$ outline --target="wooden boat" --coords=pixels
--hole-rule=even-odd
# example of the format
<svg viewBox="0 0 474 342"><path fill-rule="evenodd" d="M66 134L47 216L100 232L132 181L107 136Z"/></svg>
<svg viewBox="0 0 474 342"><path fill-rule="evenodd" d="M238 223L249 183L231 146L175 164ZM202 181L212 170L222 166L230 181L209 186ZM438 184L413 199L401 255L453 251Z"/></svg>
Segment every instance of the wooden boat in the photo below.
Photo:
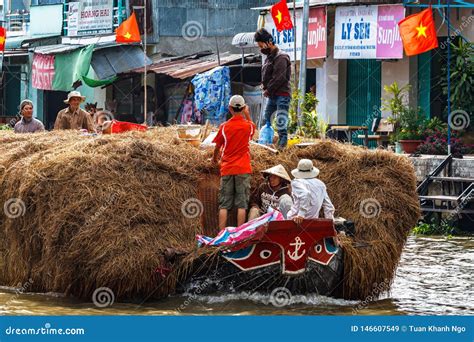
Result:
<svg viewBox="0 0 474 342"><path fill-rule="evenodd" d="M305 220L299 225L290 220L269 222L266 228L260 236L229 251L223 252L216 258L211 259L203 257L195 262L189 278L178 288L178 292L208 294L217 292L244 291L272 292L276 288L285 287L293 294L317 293L323 295L336 296L341 287L343 271L343 254L342 249L336 246L333 239L339 230L351 231L352 223L347 221L334 224L332 220L322 219Z"/></svg>

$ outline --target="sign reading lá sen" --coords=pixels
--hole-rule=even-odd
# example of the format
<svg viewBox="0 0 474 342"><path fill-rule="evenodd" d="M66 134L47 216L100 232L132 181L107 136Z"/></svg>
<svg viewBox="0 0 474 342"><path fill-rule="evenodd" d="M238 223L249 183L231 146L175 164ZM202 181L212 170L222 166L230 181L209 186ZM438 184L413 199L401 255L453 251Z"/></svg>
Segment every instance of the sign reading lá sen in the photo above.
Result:
<svg viewBox="0 0 474 342"><path fill-rule="evenodd" d="M105 33L112 33L113 15L113 0L86 0L79 2L70 2L68 5L68 36L77 36L98 34Z"/></svg>

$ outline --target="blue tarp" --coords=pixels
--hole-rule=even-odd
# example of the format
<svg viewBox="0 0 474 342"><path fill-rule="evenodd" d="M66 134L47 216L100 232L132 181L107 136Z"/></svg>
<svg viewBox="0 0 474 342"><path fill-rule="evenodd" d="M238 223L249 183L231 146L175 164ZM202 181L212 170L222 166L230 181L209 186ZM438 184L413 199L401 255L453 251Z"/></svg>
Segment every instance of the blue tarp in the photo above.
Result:
<svg viewBox="0 0 474 342"><path fill-rule="evenodd" d="M218 125L225 121L228 111L228 105L230 98L231 91L230 70L228 67L217 67L204 73L198 74L191 80L194 87L195 101L197 108L202 113L207 111L205 119L208 119L211 124Z"/></svg>

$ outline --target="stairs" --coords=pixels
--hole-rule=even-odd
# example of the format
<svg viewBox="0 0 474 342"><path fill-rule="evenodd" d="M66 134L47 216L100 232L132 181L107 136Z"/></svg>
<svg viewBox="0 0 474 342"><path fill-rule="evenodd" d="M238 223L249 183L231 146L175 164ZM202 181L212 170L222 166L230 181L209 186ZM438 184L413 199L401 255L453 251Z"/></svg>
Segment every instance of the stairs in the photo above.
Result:
<svg viewBox="0 0 474 342"><path fill-rule="evenodd" d="M420 206L425 219L435 213L441 218L442 214L449 214L448 220L453 221L460 215L474 214L474 178L469 178L457 177L451 176L452 170L451 166L452 160L452 155L449 155L431 174L427 176L417 188L420 202ZM444 175L440 175L443 171Z"/></svg>

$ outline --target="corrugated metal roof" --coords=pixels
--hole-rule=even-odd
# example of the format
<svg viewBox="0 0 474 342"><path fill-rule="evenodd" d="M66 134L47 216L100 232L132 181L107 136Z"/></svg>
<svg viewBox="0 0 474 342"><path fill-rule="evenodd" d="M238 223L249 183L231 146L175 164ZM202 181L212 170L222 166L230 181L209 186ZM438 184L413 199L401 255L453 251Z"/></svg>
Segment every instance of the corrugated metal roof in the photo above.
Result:
<svg viewBox="0 0 474 342"><path fill-rule="evenodd" d="M232 40L232 45L242 47L254 47L258 46L256 42L254 36L255 36L255 32L247 32L243 33L239 33L234 36Z"/></svg>
<svg viewBox="0 0 474 342"><path fill-rule="evenodd" d="M27 43L33 42L35 41L57 37L59 38L61 36L54 34L42 34L44 35L39 35L29 36L29 35L13 37L7 37L6 41L5 42L5 48L7 49L11 49L20 48Z"/></svg>
<svg viewBox="0 0 474 342"><path fill-rule="evenodd" d="M185 79L194 75L214 68L219 66L216 54L202 58L187 58L171 60L167 59L161 62L154 63L146 69L159 74L165 74L178 79ZM229 54L227 55L222 55L220 58L221 66L235 61L241 59L241 54ZM143 72L143 68L133 70L136 72Z"/></svg>
<svg viewBox="0 0 474 342"><path fill-rule="evenodd" d="M99 79L108 79L120 73L128 72L139 67L144 67L145 59L144 53L140 46L136 45L121 45L119 46L115 46L94 51L91 62L93 68ZM146 61L147 65L151 65L151 60L146 56Z"/></svg>
<svg viewBox="0 0 474 342"><path fill-rule="evenodd" d="M61 44L57 44L55 45L43 46L34 48L33 50L35 53L42 54L54 54L65 53L73 51L80 48L85 47L85 45L77 45Z"/></svg>

